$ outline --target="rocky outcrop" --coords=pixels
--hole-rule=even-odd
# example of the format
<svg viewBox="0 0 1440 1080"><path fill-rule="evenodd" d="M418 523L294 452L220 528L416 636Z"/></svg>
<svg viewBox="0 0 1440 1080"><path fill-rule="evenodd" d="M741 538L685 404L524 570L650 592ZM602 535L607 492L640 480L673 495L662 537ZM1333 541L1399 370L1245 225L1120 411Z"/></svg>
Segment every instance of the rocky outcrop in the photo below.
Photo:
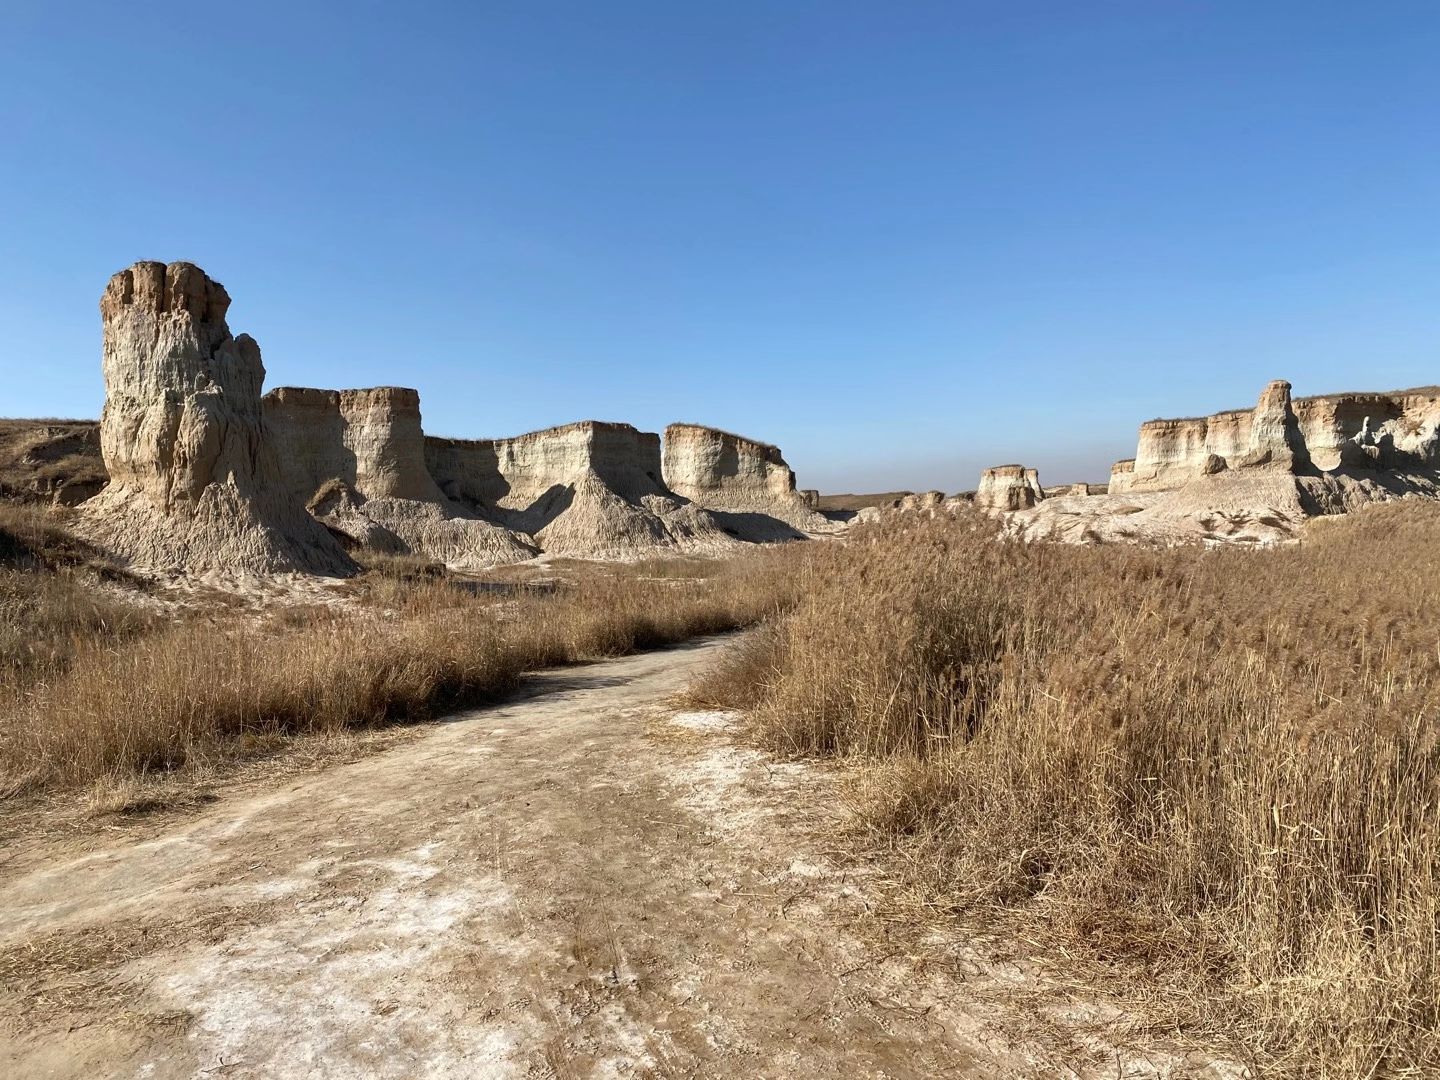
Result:
<svg viewBox="0 0 1440 1080"><path fill-rule="evenodd" d="M0 419L0 498L49 503L55 506L73 507L92 497L104 488L108 480L101 455L98 421L84 420L32 420Z"/></svg>
<svg viewBox="0 0 1440 1080"><path fill-rule="evenodd" d="M1199 476L1214 475L1227 469L1268 468L1300 473L1348 468L1389 469L1402 472L1427 471L1440 467L1440 388L1429 387L1386 393L1338 394L1291 399L1289 384L1279 380L1268 385L1255 409L1227 411L1200 418L1149 421L1141 426L1135 462L1118 462L1112 472L1110 493L1172 490ZM1370 440L1378 450L1373 454L1356 454L1355 440Z"/></svg>
<svg viewBox="0 0 1440 1080"><path fill-rule="evenodd" d="M529 541L446 498L427 469L418 391L398 387L340 390L280 387L264 396L264 414L288 489L318 520L359 548L424 555L460 569L478 569L531 557L539 552Z"/></svg>
<svg viewBox="0 0 1440 1080"><path fill-rule="evenodd" d="M1015 464L994 467L984 470L974 497L974 504L980 509L998 511L1017 511L1031 508L1045 498L1036 470Z"/></svg>
<svg viewBox="0 0 1440 1080"><path fill-rule="evenodd" d="M944 493L938 490L930 490L925 492L908 494L900 499L897 509L903 512L932 512L943 508L946 502L946 497Z"/></svg>
<svg viewBox="0 0 1440 1080"><path fill-rule="evenodd" d="M1292 399L1289 382L1270 382L1253 410L1221 412L1205 418L1152 421L1142 425L1136 460L1114 465L1106 499L1056 500L1014 516L1006 528L1016 535L1084 542L1135 539L1165 543L1183 542L1269 544L1293 540L1312 517L1351 511L1369 503L1408 496L1440 497L1440 388L1430 387L1384 394L1341 394Z"/></svg>
<svg viewBox="0 0 1440 1080"><path fill-rule="evenodd" d="M1236 464L1240 468L1256 468L1265 467L1292 472L1309 464L1308 457L1292 405L1290 383L1282 379L1270 382L1262 393L1251 418L1247 451ZM1207 475L1223 471L1230 459L1211 450L1201 463L1200 472Z"/></svg>
<svg viewBox="0 0 1440 1080"><path fill-rule="evenodd" d="M532 535L546 553L599 557L631 557L660 547L686 551L719 551L735 543L715 516L677 496L663 484L660 437L627 424L585 421L505 439L469 440L428 438L425 442L427 466L446 496L464 505L492 511L509 527Z"/></svg>
<svg viewBox="0 0 1440 1080"><path fill-rule="evenodd" d="M1386 445L1385 458L1377 467L1404 470L1440 468L1440 387L1427 387L1389 393L1329 395L1297 399L1293 405L1312 465L1326 471L1342 466L1346 444L1363 439Z"/></svg>
<svg viewBox="0 0 1440 1080"><path fill-rule="evenodd" d="M805 532L826 530L830 523L817 513L797 489L794 476L778 447L703 425L675 423L665 430L663 454L663 476L666 486L680 496L715 513L726 526L743 538L760 542L798 538Z"/></svg>
<svg viewBox="0 0 1440 1080"><path fill-rule="evenodd" d="M223 287L191 263L141 262L111 277L101 301L106 399L101 422L101 450L111 483L85 506L85 529L113 552L139 567L161 571L248 573L304 572L336 575L356 569L335 539L307 514L283 482L265 432L260 396L264 373L259 347L249 335L232 336L225 318L231 300Z"/></svg>
<svg viewBox="0 0 1440 1080"><path fill-rule="evenodd" d="M426 468L418 391L396 387L338 390L280 387L264 395L264 408L288 482L306 499L327 481L339 477L370 498L392 498L435 501L443 496Z"/></svg>

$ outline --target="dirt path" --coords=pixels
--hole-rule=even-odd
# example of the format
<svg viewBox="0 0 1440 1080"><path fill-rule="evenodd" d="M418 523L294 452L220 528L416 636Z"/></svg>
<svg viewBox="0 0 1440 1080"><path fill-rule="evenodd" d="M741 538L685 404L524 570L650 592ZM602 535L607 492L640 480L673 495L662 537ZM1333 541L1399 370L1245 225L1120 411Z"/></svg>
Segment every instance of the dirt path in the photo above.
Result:
<svg viewBox="0 0 1440 1080"><path fill-rule="evenodd" d="M1174 1060L1147 1070L1144 1057L1118 1057L1108 1048L1044 1050L1006 1035L1006 1018L905 957L879 957L846 927L867 903L867 886L835 868L820 848L835 817L833 783L822 771L775 763L734 743L723 715L680 713L666 703L720 645L707 643L537 676L523 699L464 715L399 748L261 794L208 807L151 839L118 838L114 846L23 871L0 884L0 1075L11 1077L914 1077L1191 1074Z"/></svg>

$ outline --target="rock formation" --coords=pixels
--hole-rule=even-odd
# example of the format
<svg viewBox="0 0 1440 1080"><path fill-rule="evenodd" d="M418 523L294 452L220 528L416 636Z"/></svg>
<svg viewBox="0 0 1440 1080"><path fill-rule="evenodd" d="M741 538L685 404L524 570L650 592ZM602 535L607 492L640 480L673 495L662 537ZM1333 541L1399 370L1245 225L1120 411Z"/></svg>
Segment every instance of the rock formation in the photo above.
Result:
<svg viewBox="0 0 1440 1080"><path fill-rule="evenodd" d="M104 488L108 481L100 451L99 422L86 420L38 420L0 419L0 498L47 502L54 506L73 507L92 497Z"/></svg>
<svg viewBox="0 0 1440 1080"><path fill-rule="evenodd" d="M658 548L698 552L720 551L735 543L715 516L677 496L663 484L660 437L625 424L585 421L505 439L469 440L426 438L427 466L447 497L476 510L493 509L502 523L533 536L545 552L581 556L626 558Z"/></svg>
<svg viewBox="0 0 1440 1080"><path fill-rule="evenodd" d="M1117 462L1112 471L1110 494L1171 490L1195 478L1237 468L1269 467L1298 472L1334 470L1343 466L1425 471L1440 467L1440 388L1431 387L1388 393L1322 395L1291 400L1289 383L1271 382L1254 410L1231 410L1200 418L1149 421L1141 426L1136 457L1132 462ZM1346 446L1360 437L1368 422L1370 438L1391 448L1382 466L1375 455L1365 456L1365 464Z"/></svg>
<svg viewBox="0 0 1440 1080"><path fill-rule="evenodd" d="M982 510L1017 511L1031 508L1045 498L1036 470L1014 464L998 466L984 470L974 497L974 504Z"/></svg>
<svg viewBox="0 0 1440 1080"><path fill-rule="evenodd" d="M280 387L263 398L266 421L280 461L282 476L292 496L303 502L320 521L355 545L382 551L421 554L462 569L477 569L528 558L539 552L530 542L446 498L427 469L418 393L412 389L389 387L339 391Z"/></svg>
<svg viewBox="0 0 1440 1080"><path fill-rule="evenodd" d="M1020 536L1081 541L1142 539L1153 542L1272 543L1293 539L1314 516L1345 512L1369 503L1409 495L1440 497L1440 387L1383 394L1344 394L1292 399L1290 383L1275 380L1265 388L1254 410L1233 410L1193 419L1151 421L1141 426L1136 460L1115 463L1106 498L1083 500L1059 498L1012 516L1006 527Z"/></svg>
<svg viewBox="0 0 1440 1080"><path fill-rule="evenodd" d="M112 277L100 301L106 398L101 424L101 450L111 483L85 506L85 529L113 552L141 568L163 571L215 571L244 574L296 571L333 575L353 572L354 565L333 537L307 514L284 485L265 433L260 396L264 373L259 347L249 335L231 336L225 317L231 300L223 287L190 263L140 262Z"/></svg>
<svg viewBox="0 0 1440 1080"><path fill-rule="evenodd" d="M1133 488L1136 463L1134 459L1122 459L1112 465L1107 491L1110 494L1121 494L1129 491Z"/></svg>
<svg viewBox="0 0 1440 1080"><path fill-rule="evenodd" d="M1283 379L1270 382L1262 393L1251 418L1247 453L1236 463L1239 468L1269 467L1289 471L1308 465L1308 457L1291 401L1291 384ZM1201 464L1201 474L1210 475L1223 471L1229 459L1210 451Z"/></svg>
<svg viewBox="0 0 1440 1080"><path fill-rule="evenodd" d="M933 512L942 509L946 502L946 497L943 492L936 490L929 491L903 496L899 501L898 509L903 512Z"/></svg>
<svg viewBox="0 0 1440 1080"><path fill-rule="evenodd" d="M742 538L759 542L800 538L804 532L824 531L830 525L796 488L795 476L777 447L703 425L676 423L665 429L662 476L667 487L680 496L716 514L724 526Z"/></svg>

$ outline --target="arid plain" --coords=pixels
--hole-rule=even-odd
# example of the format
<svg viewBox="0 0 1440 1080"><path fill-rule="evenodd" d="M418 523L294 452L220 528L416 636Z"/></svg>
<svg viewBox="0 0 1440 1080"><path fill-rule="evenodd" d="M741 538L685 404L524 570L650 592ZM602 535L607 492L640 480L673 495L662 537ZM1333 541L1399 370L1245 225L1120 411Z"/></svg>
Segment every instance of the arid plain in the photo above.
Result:
<svg viewBox="0 0 1440 1080"><path fill-rule="evenodd" d="M1253 408L1140 425L1136 454L1093 483L1050 488L1024 464L998 465L945 491L838 497L803 487L776 445L685 420L657 433L589 418L518 436L438 439L423 431L420 395L408 388L270 388L256 339L230 332L227 289L193 264L141 262L113 276L100 297L104 414L97 420L0 420L0 1071L15 1076L1091 1077L1424 1076L1440 1068L1439 722L1440 388L1293 396L1290 382L1270 381Z"/></svg>

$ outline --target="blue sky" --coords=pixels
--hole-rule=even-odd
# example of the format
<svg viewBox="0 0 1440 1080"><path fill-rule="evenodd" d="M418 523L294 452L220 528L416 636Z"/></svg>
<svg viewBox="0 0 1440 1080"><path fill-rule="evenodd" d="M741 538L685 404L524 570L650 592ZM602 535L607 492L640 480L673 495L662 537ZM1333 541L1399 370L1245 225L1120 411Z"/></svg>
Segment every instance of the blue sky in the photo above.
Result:
<svg viewBox="0 0 1440 1080"><path fill-rule="evenodd" d="M778 441L804 484L834 490L972 487L980 467L1009 460L1037 465L1045 482L1103 478L1112 459L1132 454L1139 421L1248 404L1269 378L1289 377L1299 393L1440 383L1440 6L1432 2L1107 0L895 2L293 3L221 6L0 3L0 415L97 415L102 401L97 300L109 274L140 258L197 261L232 292L231 326L260 340L271 385L415 385L431 433L474 436L510 434L585 417L626 420L653 431L682 418Z"/></svg>

